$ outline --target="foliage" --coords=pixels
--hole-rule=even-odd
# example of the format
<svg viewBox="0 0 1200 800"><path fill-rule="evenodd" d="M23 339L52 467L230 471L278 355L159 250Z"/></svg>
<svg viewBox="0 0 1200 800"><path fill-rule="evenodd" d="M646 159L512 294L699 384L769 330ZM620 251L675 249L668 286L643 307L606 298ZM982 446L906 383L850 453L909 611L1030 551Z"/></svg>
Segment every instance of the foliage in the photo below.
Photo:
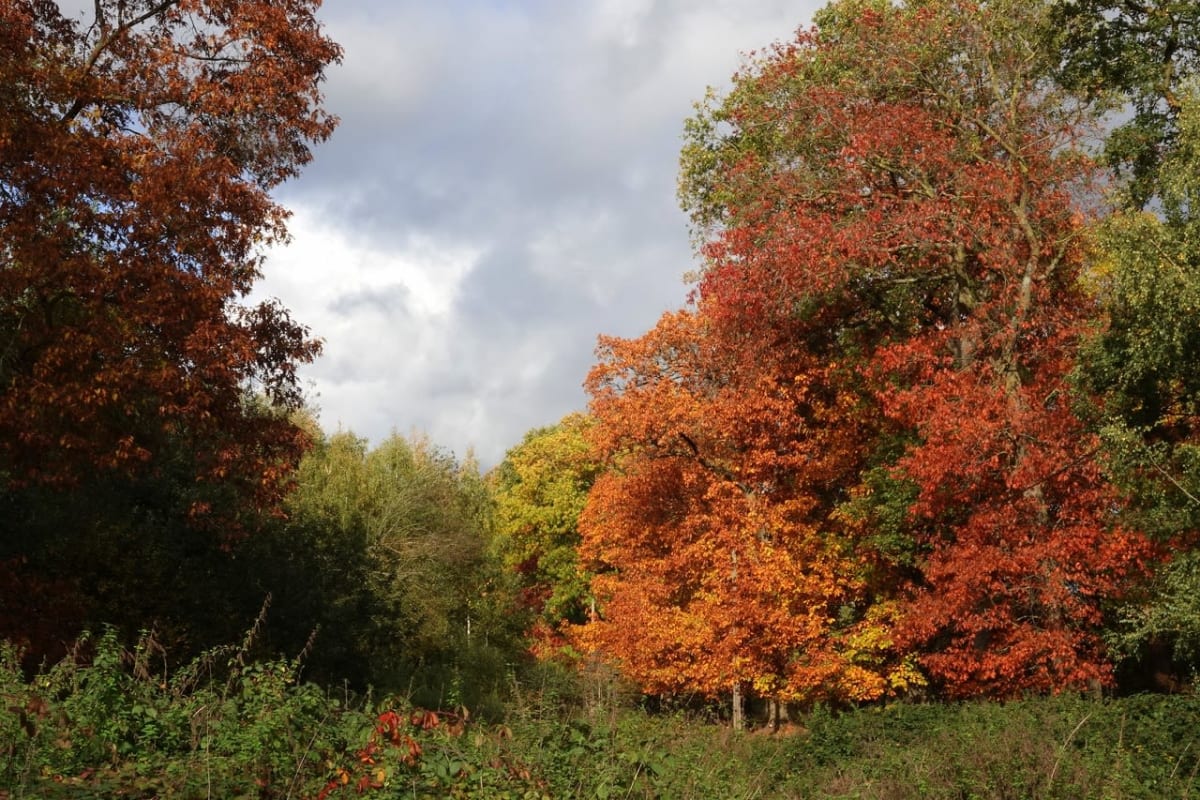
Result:
<svg viewBox="0 0 1200 800"><path fill-rule="evenodd" d="M90 25L66 16L55 2L18 0L5 4L0 20L0 292L0 472L6 484L69 486L95 472L143 473L165 468L175 447L190 454L192 479L229 486L268 506L278 500L286 473L303 442L286 416L246 413L246 389L260 390L272 406L288 410L300 405L296 366L317 354L319 345L275 303L240 305L259 273L263 244L284 240L286 213L268 193L311 159L310 144L327 139L337 121L320 106L323 69L340 59L340 48L322 33L312 0L269 2L242 0L96 2ZM198 502L191 511L202 516L213 510Z"/></svg>
<svg viewBox="0 0 1200 800"><path fill-rule="evenodd" d="M341 432L319 440L298 468L295 491L286 499L287 521L268 534L247 542L241 553L258 571L251 579L261 592L274 594L274 617L280 617L278 643L295 653L315 625L320 626L312 667L327 681L348 679L358 688L371 684L383 692L415 692L416 700L429 707L452 707L465 701L474 707L504 684L507 663L516 656L520 621L511 617L512 599L491 548L491 511L489 494L474 462L461 462L424 439L393 436L373 449L350 432Z"/></svg>
<svg viewBox="0 0 1200 800"><path fill-rule="evenodd" d="M1195 696L1137 696L1119 700L1096 700L1067 695L999 703L933 704L897 703L834 714L822 705L776 734L739 732L680 714L656 715L622 706L565 709L524 694L504 724L481 724L464 709L435 713L392 699L376 704L335 697L297 679L297 661L251 662L244 646L213 651L178 671L167 670L152 637L125 652L110 631L76 649L72 657L27 681L10 645L0 650L0 782L6 797L54 800L85 797L236 798L598 798L982 798L1183 798L1200 788L1196 733L1200 704Z"/></svg>
<svg viewBox="0 0 1200 800"><path fill-rule="evenodd" d="M315 443L293 476L295 488L282 504L286 517L247 515L244 528L254 534L232 543L194 526L179 500L193 488L185 470L151 479L97 478L69 504L60 503L57 490L35 487L9 492L0 550L0 631L21 646L27 670L62 658L66 642L80 630L111 625L127 632L152 627L174 667L239 634L239 627L269 597L272 609L254 643L254 657L269 659L310 650L304 666L306 677L327 684L410 694L422 704L435 708L467 702L481 714L499 715L510 672L524 661L523 620L513 612L517 600L491 546L491 499L473 461L460 462L424 439L393 437L373 449L349 432L325 437L310 419L296 422ZM129 586L139 587L135 603L130 601Z"/></svg>
<svg viewBox="0 0 1200 800"><path fill-rule="evenodd" d="M211 652L176 673L164 670L161 650L152 637L144 637L134 652L123 651L111 630L94 640L82 639L71 656L26 683L21 674L18 653L8 644L0 654L0 680L7 707L0 715L0 780L14 797L158 796L163 797L266 797L299 796L327 773L326 761L344 751L360 723L355 712L341 709L314 686L296 684L296 661L246 662L237 648Z"/></svg>
<svg viewBox="0 0 1200 800"><path fill-rule="evenodd" d="M319 106L322 71L341 56L314 20L316 0L98 0L89 29L42 0L18 0L0 8L0 572L0 672L0 797L147 796L178 797L1186 797L1197 781L1195 697L1083 700L1070 692L1136 674L1177 691L1200 663L1200 468L1197 306L1200 302L1200 106L1194 3L1091 0L838 0L815 16L816 27L748 58L727 96L710 95L687 124L679 190L703 260L690 301L638 338L602 337L588 383L590 410L528 434L490 477L422 438L393 436L375 447L349 431L327 436L302 413L295 369L319 348L278 306L243 307L266 244L283 239L286 213L267 194L304 164L335 123ZM632 710L630 679L656 709L690 709L732 695L810 711L789 736L746 737L677 715ZM1085 153L1104 112L1128 101L1133 115L1107 138L1116 209L1101 204L1111 175ZM271 608L240 647L210 649L267 597ZM1006 704L916 705L890 699L1004 697ZM112 625L151 631L124 645ZM347 688L336 700L300 677ZM534 653L573 657L528 662L530 618ZM387 698L352 705L349 688ZM103 633L64 645L82 627Z"/></svg>
<svg viewBox="0 0 1200 800"><path fill-rule="evenodd" d="M1183 556L1150 582L1119 615L1124 619L1112 636L1126 657L1146 660L1142 672L1158 673L1164 665L1151 663L1157 653L1173 650L1174 667L1185 673L1195 670L1197 653L1184 644L1193 625L1180 601L1200 528L1200 393L1194 362L1200 340L1196 311L1200 296L1200 222L1195 213L1200 196L1197 168L1200 164L1200 96L1192 69L1188 82L1171 75L1170 134L1157 143L1153 171L1144 170L1140 179L1152 183L1159 214L1124 209L1110 216L1096 232L1095 255L1087 280L1105 316L1084 347L1075 377L1087 400L1080 409L1102 435L1105 468L1126 496L1123 512L1126 523L1145 530L1166 548ZM1180 67L1195 56L1195 41L1180 43ZM1176 8L1172 13L1195 13Z"/></svg>
<svg viewBox="0 0 1200 800"><path fill-rule="evenodd" d="M688 124L680 191L706 258L689 310L665 315L654 330L633 341L603 338L588 385L605 466L581 519L582 546L601 607L601 619L582 628L579 642L617 659L648 691L716 693L735 683L781 698L856 701L911 691L929 680L952 697L1057 690L1111 677L1099 634L1107 604L1127 590L1151 552L1140 531L1123 527L1113 513L1122 499L1094 456L1100 444L1068 402L1067 383L1092 307L1078 280L1086 259L1084 216L1097 171L1080 149L1096 123L1086 105L1056 84L1058 53L1048 49L1051 3L938 1L907 3L837 2L819 16L820 26L750 59L725 98L710 97Z"/></svg>
<svg viewBox="0 0 1200 800"><path fill-rule="evenodd" d="M6 699L0 722L0 796L52 798L138 796L172 798L323 798L362 795L417 797L544 797L536 788L544 784L512 753L510 729L469 724L467 711L435 714L393 699L375 709L366 702L334 697L310 683L298 682L299 660L253 661L247 650L261 631L262 619L241 646L215 649L177 671L166 668L165 654L152 636L144 636L133 652L123 650L111 629L95 640L82 638L70 656L27 682L21 674L18 652L6 643L0 651L0 693Z"/></svg>
<svg viewBox="0 0 1200 800"><path fill-rule="evenodd" d="M1106 139L1106 157L1124 180L1123 189L1130 206L1143 208L1159 197L1162 179L1171 172L1162 170L1165 159L1177 145L1181 133L1180 118L1188 85L1200 67L1200 9L1188 0L1151 0L1147 2L1121 2L1117 0L1067 0L1054 4L1056 43L1064 55L1062 77L1067 85L1118 106L1128 104L1128 112Z"/></svg>
<svg viewBox="0 0 1200 800"><path fill-rule="evenodd" d="M267 592L258 588L244 545L246 532L263 533L264 517L237 497L238 492L223 485L197 482L191 468L194 459L180 451L172 453L157 475L94 474L66 493L54 487L0 488L0 500L6 511L0 521L0 634L21 645L32 667L44 659L54 662L64 654L64 647L85 628L99 630L105 623L129 632L154 626L159 640L169 646L173 656L185 660L214 645L238 636L241 621L253 616ZM202 521L188 512L192 503L199 499L212 503L213 514ZM241 531L241 536L230 535L230 527L213 528L217 518ZM131 602L130 586L137 587L136 601ZM298 652L306 632L290 652Z"/></svg>
<svg viewBox="0 0 1200 800"><path fill-rule="evenodd" d="M48 0L10 0L0 8L0 501L0 633L23 641L32 660L57 656L85 625L117 623L129 630L158 623L161 636L192 654L225 636L263 597L247 599L211 578L232 573L228 549L278 508L308 438L290 417L303 398L295 369L316 356L320 345L275 302L247 305L267 245L286 241L286 212L269 193L311 160L310 147L328 138L337 121L323 109L320 83L342 52L320 29L314 0L99 0L75 17ZM140 587L140 604L129 603L129 586Z"/></svg>
<svg viewBox="0 0 1200 800"><path fill-rule="evenodd" d="M584 623L590 606L589 576L578 567L577 549L579 541L578 519L600 468L592 456L587 436L594 422L583 414L570 414L555 425L528 432L520 445L513 447L489 478L495 505L496 543L504 568L518 576L523 602L536 616L536 632L540 632L538 647L550 654L561 639L557 629L564 623Z"/></svg>
<svg viewBox="0 0 1200 800"><path fill-rule="evenodd" d="M1188 250L1177 229L1145 213L1132 212L1111 217L1098 232L1099 257L1090 277L1109 317L1108 324L1085 344L1077 374L1081 386L1094 400L1082 410L1094 420L1106 446L1108 469L1130 498L1129 520L1164 542L1200 527L1200 475L1197 471L1196 421L1200 391L1191 363L1200 341L1200 331L1193 310L1200 299L1200 259Z"/></svg>
<svg viewBox="0 0 1200 800"><path fill-rule="evenodd" d="M1148 798L1188 797L1200 784L1194 727L1200 710L1194 697L1137 696L1118 701L1100 701L1062 696L1003 703L974 703L959 705L911 705L902 703L840 715L818 712L805 719L808 735L796 740L789 786L796 796L836 798L995 798Z"/></svg>
<svg viewBox="0 0 1200 800"><path fill-rule="evenodd" d="M532 775L528 767L514 757L506 742L513 736L509 728L499 727L493 731L471 730L467 737L469 712L438 713L417 709L396 710L390 709L378 714L367 742L355 754L354 762L339 768L317 795L317 800L364 795L404 798L496 798L517 797L540 800L551 796L542 792L546 784Z"/></svg>
<svg viewBox="0 0 1200 800"><path fill-rule="evenodd" d="M756 371L784 359L775 352L760 353L762 361L749 360L711 329L701 309L665 315L653 332L637 340L602 339L601 361L589 378L599 447L612 466L595 483L581 521L583 563L597 574L593 582L601 615L576 633L581 648L614 656L647 692L719 694L737 681L766 694L792 699L826 690L842 666L828 636L838 607L852 602L857 586L854 555L824 534L822 521L830 506L816 493L848 478L859 454L846 428L831 423L854 414L858 397L829 390L829 371L815 362L779 364L776 375Z"/></svg>
<svg viewBox="0 0 1200 800"><path fill-rule="evenodd" d="M1173 670L1185 671L1194 680L1200 660L1200 553L1193 549L1180 553L1161 568L1144 593L1124 604L1118 617L1106 634L1115 652L1145 669L1158 667L1163 673L1149 676L1160 681L1156 689L1175 689ZM1167 663L1155 664L1150 660L1162 649L1166 649Z"/></svg>
<svg viewBox="0 0 1200 800"><path fill-rule="evenodd" d="M1089 457L1095 447L1066 403L1056 402L1088 309L1073 280L1080 267L1079 216L1070 197L1085 190L1089 164L1073 150L1089 121L1052 83L1053 56L1036 48L1045 10L1037 4L920 3L885 12L865 10L828 42L798 43L764 60L722 111L734 130L706 146L710 152L736 148L709 178L737 198L706 251L711 261L699 288L703 297L735 308L739 327L788 326L798 301L866 287L866 303L878 297L883 336L864 368L881 379L874 391L885 414L916 437L893 467L919 490L909 510L910 532L922 552L917 578L901 588L909 603L900 637L922 652L922 664L950 693L1008 693L1086 681L1105 672L1098 648L1099 598L1117 591L1141 552L1136 534L1115 529L1104 508L1116 498ZM742 158L742 129L787 132Z"/></svg>

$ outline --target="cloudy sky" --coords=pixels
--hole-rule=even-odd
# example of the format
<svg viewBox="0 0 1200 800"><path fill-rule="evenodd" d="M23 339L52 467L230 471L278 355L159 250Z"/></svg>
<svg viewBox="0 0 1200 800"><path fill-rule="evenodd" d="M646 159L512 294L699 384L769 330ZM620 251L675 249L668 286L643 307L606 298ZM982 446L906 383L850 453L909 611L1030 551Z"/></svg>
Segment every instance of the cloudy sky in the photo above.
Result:
<svg viewBox="0 0 1200 800"><path fill-rule="evenodd" d="M581 387L599 333L637 336L687 297L683 274L694 266L685 218L675 201L675 179L683 122L708 86L726 87L742 53L791 36L822 3L811 0L330 0L322 12L329 34L345 47L344 64L330 72L326 104L343 122L301 178L277 195L294 212L292 245L272 253L258 295L277 297L326 344L323 357L303 373L326 430L349 429L377 443L392 432L422 432L461 456L472 448L486 469L531 428L553 423L587 402Z"/></svg>

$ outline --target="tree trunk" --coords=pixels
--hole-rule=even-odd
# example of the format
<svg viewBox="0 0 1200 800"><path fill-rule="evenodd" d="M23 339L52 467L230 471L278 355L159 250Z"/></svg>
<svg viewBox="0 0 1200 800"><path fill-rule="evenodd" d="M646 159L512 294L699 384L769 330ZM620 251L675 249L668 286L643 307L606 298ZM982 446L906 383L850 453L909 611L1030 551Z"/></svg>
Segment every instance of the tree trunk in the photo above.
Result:
<svg viewBox="0 0 1200 800"><path fill-rule="evenodd" d="M732 726L735 731L741 731L745 729L744 706L744 698L740 681L734 681L732 689Z"/></svg>

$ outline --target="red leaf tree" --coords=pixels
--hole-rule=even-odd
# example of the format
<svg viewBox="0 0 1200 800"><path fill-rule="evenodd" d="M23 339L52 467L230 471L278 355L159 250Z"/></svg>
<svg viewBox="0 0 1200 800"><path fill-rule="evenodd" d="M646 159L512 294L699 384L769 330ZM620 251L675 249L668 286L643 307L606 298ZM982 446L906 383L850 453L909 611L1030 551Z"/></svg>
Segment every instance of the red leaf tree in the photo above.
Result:
<svg viewBox="0 0 1200 800"><path fill-rule="evenodd" d="M728 97L707 106L690 124L681 187L706 256L694 312L666 317L654 332L635 342L605 341L590 384L603 445L617 469L599 482L585 517L584 548L611 569L597 581L610 598L604 614L633 621L646 655L631 656L637 641L597 638L629 664L672 654L669 638L687 636L731 677L757 645L737 635L755 618L777 634L769 661L788 687L841 686L867 661L876 686L906 684L905 658L918 656L927 674L951 695L1005 694L1082 685L1109 675L1097 634L1103 603L1119 593L1147 551L1141 534L1120 529L1113 511L1121 502L1096 465L1096 442L1072 412L1068 379L1091 309L1077 283L1093 168L1075 146L1088 129L1087 111L1052 82L1054 55L1043 48L1046 9L1037 3L940 1L905 4L838 2L818 16L818 28L751 60ZM772 591L758 593L735 625L717 623L737 603L711 588L728 579L730 554L762 531L791 547L770 552ZM905 539L902 556L880 547L883 518ZM659 671L690 683L702 678L674 655ZM908 487L883 499L874 492L882 481ZM655 624L677 633L653 637Z"/></svg>
<svg viewBox="0 0 1200 800"><path fill-rule="evenodd" d="M286 213L268 193L310 160L310 145L328 137L337 121L320 107L323 69L340 58L340 49L323 34L314 14L320 0L96 0L90 21L68 18L51 0L13 0L0 6L0 472L9 485L69 486L96 472L136 474L160 467L169 449L190 454L196 479L236 486L268 506L277 500L281 476L298 455L304 437L281 413L264 413L246 400L254 392L285 412L301 404L295 369L318 353L317 343L274 302L248 307L241 302L258 276L264 245L284 240Z"/></svg>

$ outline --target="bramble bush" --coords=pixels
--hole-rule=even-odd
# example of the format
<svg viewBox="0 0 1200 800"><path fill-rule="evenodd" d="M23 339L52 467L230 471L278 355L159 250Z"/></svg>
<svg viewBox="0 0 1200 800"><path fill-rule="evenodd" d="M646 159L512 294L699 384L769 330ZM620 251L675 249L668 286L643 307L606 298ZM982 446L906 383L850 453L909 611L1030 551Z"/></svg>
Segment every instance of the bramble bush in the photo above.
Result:
<svg viewBox="0 0 1200 800"><path fill-rule="evenodd" d="M153 670L154 638L146 635L132 653L123 649L114 630L107 630L97 637L83 636L66 658L27 681L20 669L20 654L10 645L0 646L0 693L5 701L0 713L0 785L9 787L6 798L96 797L301 797L305 788L325 778L330 761L345 753L366 723L363 713L327 696L319 687L297 683L298 662L285 660L243 664L240 652L210 651L174 674Z"/></svg>
<svg viewBox="0 0 1200 800"><path fill-rule="evenodd" d="M258 624L240 646L211 650L173 674L152 635L146 633L132 652L124 649L115 630L81 637L66 658L28 678L22 673L20 652L10 644L0 644L0 795L0 800L114 797L171 798L308 798L368 797L548 798L543 781L511 751L512 729L474 724L465 708L453 713L420 710L395 697L376 704L369 698L337 697L315 685L299 682L300 660L246 661Z"/></svg>
<svg viewBox="0 0 1200 800"><path fill-rule="evenodd" d="M999 703L927 704L901 703L835 712L820 707L794 719L779 736L763 730L742 732L682 712L651 713L617 689L605 693L572 689L566 673L533 685L515 676L504 722L479 722L464 708L432 711L414 707L407 699L340 696L300 680L300 659L247 661L254 629L241 645L212 650L175 671L150 633L132 650L123 649L114 630L78 641L66 658L27 677L13 645L0 646L0 800L95 798L238 798L316 800L439 798L486 800L737 798L936 798L1083 800L1090 798L1183 798L1200 794L1200 696L1143 695L1105 700L1069 695Z"/></svg>

